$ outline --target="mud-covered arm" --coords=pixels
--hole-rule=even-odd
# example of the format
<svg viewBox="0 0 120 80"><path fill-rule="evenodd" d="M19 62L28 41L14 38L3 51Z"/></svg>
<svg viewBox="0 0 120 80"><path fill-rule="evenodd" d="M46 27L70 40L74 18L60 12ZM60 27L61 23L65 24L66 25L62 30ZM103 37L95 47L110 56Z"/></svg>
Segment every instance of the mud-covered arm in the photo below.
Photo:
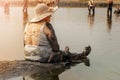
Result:
<svg viewBox="0 0 120 80"><path fill-rule="evenodd" d="M49 30L50 28L50 34L48 36L48 41L49 41L52 48L54 52L60 51L59 50L59 46L56 35L54 29L50 23L46 23L46 25L48 28Z"/></svg>

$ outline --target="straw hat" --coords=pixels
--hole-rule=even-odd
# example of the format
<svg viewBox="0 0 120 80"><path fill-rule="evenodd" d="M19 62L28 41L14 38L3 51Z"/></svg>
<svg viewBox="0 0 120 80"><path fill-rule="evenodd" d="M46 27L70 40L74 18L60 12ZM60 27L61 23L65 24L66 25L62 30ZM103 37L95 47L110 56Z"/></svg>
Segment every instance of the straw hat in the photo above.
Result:
<svg viewBox="0 0 120 80"><path fill-rule="evenodd" d="M38 4L35 8L35 12L34 10L35 16L29 21L32 22L37 22L51 15L56 11L58 7L53 7L55 8L51 7L48 7L46 4L42 3L40 4Z"/></svg>

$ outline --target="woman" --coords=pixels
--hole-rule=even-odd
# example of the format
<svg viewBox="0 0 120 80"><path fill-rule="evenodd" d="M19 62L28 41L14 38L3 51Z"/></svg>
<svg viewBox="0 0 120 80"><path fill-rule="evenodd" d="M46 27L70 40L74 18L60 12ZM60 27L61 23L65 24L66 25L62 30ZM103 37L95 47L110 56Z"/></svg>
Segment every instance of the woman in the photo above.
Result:
<svg viewBox="0 0 120 80"><path fill-rule="evenodd" d="M59 50L59 46L55 33L53 28L49 22L50 22L51 15L53 14L55 10L48 7L46 4L42 3L43 4L38 4L35 8L35 15L33 19L31 19L31 20L26 26L24 35L25 37L24 36L25 48L25 58L27 59L36 60L40 60L42 58L47 60L50 56L50 54L55 53L53 52L58 52Z"/></svg>
<svg viewBox="0 0 120 80"><path fill-rule="evenodd" d="M24 36L25 48L25 59L28 60L44 62L51 62L66 61L66 59L70 59L74 57L76 60L76 56L77 58L81 58L80 57L85 55L86 56L90 53L91 49L89 46L89 51L87 50L88 48L83 53L79 55L71 55L71 53L68 55L67 53L69 52L69 48L66 48L65 51L61 51L59 50L59 46L56 35L55 34L54 30L52 26L49 22L50 22L51 15L53 14L56 9L56 7L54 8L48 7L47 4L41 3L42 4L38 4L35 8L35 17L32 19L31 19L30 23L27 24L25 30Z"/></svg>

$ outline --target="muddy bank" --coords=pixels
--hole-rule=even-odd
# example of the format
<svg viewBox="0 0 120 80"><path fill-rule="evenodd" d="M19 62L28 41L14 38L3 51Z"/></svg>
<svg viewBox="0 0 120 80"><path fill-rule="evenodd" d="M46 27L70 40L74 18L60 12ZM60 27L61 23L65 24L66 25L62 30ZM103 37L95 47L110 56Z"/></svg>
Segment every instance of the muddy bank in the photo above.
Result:
<svg viewBox="0 0 120 80"><path fill-rule="evenodd" d="M17 71L20 72L21 72L22 69L23 71L32 70L34 68L39 68L37 67L42 68L48 68L48 66L50 70L51 69L55 68L59 66L59 67L63 67L65 65L61 64L56 64L48 63L44 63L36 62L28 61L20 60L22 61L18 60L14 60L16 61L0 61L0 74L3 74L9 72L13 72L13 73Z"/></svg>
<svg viewBox="0 0 120 80"><path fill-rule="evenodd" d="M65 70L65 68L64 64L56 64L44 63L36 62L26 61L22 60L24 61L0 61L0 79L4 78L3 77L7 78L11 78L21 76L25 76L30 75L37 72L38 74L38 71L43 74L44 71L44 75L45 74L48 74L46 73L45 72L51 71L50 72L54 73L54 75L58 74L59 72L59 74Z"/></svg>
<svg viewBox="0 0 120 80"><path fill-rule="evenodd" d="M84 63L86 60L88 61L88 65L89 63L90 65L89 60L90 59L86 59L82 61L80 60L81 61L77 61L70 63L46 63L34 62L21 60L20 62L20 60L10 61L0 61L0 79L7 78L5 79L12 78L22 76L23 76L24 79L27 75L27 77L32 75L36 75L34 78L38 77L42 80L53 80L53 78L58 78L58 75L65 71L66 70L71 68L71 67L76 65L80 63ZM86 63L85 64L87 67ZM47 78L45 77L48 76ZM39 73L39 77L38 75Z"/></svg>

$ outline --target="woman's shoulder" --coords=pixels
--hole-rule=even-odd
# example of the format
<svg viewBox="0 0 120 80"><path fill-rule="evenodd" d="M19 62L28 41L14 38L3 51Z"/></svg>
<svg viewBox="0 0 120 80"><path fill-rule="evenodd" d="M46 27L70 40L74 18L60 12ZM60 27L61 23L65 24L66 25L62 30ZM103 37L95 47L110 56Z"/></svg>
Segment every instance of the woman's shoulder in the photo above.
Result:
<svg viewBox="0 0 120 80"><path fill-rule="evenodd" d="M51 23L47 22L46 21L46 25L49 29L53 29L53 27Z"/></svg>

